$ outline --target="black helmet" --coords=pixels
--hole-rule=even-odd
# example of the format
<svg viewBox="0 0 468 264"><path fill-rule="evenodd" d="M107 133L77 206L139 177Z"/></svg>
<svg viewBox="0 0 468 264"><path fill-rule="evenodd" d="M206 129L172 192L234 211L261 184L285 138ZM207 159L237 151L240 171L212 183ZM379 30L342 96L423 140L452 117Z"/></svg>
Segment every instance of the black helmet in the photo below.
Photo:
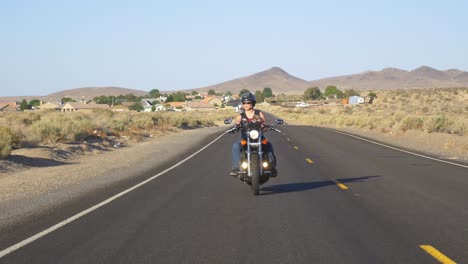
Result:
<svg viewBox="0 0 468 264"><path fill-rule="evenodd" d="M252 102L252 106L255 106L256 102L256 96L252 93L248 92L250 93L246 93L242 94L241 99L242 104L244 102L248 102L246 101Z"/></svg>

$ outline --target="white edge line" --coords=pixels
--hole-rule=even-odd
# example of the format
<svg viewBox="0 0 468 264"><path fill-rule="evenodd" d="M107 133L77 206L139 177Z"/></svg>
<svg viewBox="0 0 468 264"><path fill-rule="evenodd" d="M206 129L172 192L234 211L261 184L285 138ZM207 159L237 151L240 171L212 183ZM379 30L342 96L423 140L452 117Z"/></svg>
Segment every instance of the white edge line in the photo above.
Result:
<svg viewBox="0 0 468 264"><path fill-rule="evenodd" d="M48 228L30 237L7 248L1 251L0 252L0 258L21 248L50 233L62 227L95 210L130 192L157 178L162 175L171 170L175 168L199 153L225 135L225 132L211 142L206 145L202 148L176 164L169 168L151 177L140 183L135 185L130 188L119 193L81 212L76 214L71 217Z"/></svg>
<svg viewBox="0 0 468 264"><path fill-rule="evenodd" d="M408 151L394 147L377 142L370 140L357 136L344 132L339 131L332 129L321 127L320 128L345 135L359 139L365 141L379 145L385 147L403 152L425 158L449 164L466 168L468 168L468 166L452 162L447 161L416 153Z"/></svg>

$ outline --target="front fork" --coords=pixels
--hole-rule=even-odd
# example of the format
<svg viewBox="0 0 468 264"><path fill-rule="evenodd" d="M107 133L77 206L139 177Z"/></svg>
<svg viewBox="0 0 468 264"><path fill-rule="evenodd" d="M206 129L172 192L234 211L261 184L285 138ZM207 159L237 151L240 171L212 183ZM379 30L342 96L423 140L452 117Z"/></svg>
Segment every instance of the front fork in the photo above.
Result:
<svg viewBox="0 0 468 264"><path fill-rule="evenodd" d="M258 166L259 166L260 175L263 175L263 156L262 143L261 141L262 137L261 132L256 143L257 145L258 153L257 151L259 158L259 162ZM252 155L251 148L251 140L249 135L247 135L247 163L248 165L247 174L250 178L252 176L251 163L251 153Z"/></svg>

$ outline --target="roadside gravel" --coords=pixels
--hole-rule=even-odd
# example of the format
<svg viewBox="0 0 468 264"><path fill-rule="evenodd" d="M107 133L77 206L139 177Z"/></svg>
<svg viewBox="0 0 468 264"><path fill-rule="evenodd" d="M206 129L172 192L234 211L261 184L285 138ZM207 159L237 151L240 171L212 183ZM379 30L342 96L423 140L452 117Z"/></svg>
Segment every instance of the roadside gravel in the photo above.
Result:
<svg viewBox="0 0 468 264"><path fill-rule="evenodd" d="M437 158L463 164L468 164L468 137L441 133L421 133L417 131L410 131L392 134L387 133L385 134L374 131L364 130L352 128L333 128L333 129L349 133L366 138L404 149L431 156Z"/></svg>

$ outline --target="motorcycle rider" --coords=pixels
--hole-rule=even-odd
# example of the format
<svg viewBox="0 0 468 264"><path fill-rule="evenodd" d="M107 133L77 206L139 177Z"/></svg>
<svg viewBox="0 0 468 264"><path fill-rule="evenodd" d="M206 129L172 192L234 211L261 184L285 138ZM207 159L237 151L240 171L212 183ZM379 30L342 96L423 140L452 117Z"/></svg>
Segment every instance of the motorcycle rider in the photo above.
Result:
<svg viewBox="0 0 468 264"><path fill-rule="evenodd" d="M244 93L241 97L241 101L243 110L240 115L236 117L235 122L234 122L236 126L241 126L241 122L250 122L253 120L261 122L263 127L266 122L265 116L261 110L254 109L256 102L256 98L254 94L250 93ZM242 147L239 139L233 143L232 150L232 170L230 175L234 177L238 175L240 163L240 158ZM269 141L265 146L264 150L267 154L271 167L272 177L277 177L276 163L276 159L272 145ZM242 139L248 136L242 131ZM266 129L263 130L266 131Z"/></svg>

